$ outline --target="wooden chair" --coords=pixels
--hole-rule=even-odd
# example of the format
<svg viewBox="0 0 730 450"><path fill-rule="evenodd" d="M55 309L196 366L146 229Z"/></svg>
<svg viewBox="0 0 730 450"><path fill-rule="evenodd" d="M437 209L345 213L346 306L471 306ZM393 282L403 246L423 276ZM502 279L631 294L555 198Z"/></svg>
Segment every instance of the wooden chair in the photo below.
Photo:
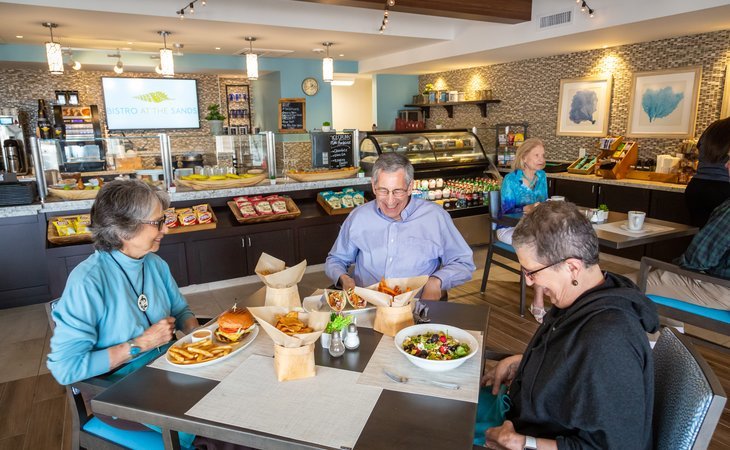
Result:
<svg viewBox="0 0 730 450"><path fill-rule="evenodd" d="M719 381L705 360L693 346L689 339L672 328L663 328L653 350L654 362L655 397L653 415L654 448L675 450L706 449L710 442L723 410L727 397Z"/></svg>
<svg viewBox="0 0 730 450"><path fill-rule="evenodd" d="M730 311L719 310L680 300L656 295L650 294L646 296L656 304L660 315L728 336L730 336ZM676 265L643 256L641 263L638 284L642 292L646 293L647 280L651 269L655 268L670 272L702 282L714 284L730 288L730 280L682 268ZM693 335L692 339L725 352L729 351L725 347L721 347Z"/></svg>
<svg viewBox="0 0 730 450"><path fill-rule="evenodd" d="M494 264L516 274L520 275L520 316L524 318L525 312L526 286L525 277L521 270L516 269L505 263L492 259L495 253L510 260L518 262L515 250L512 246L498 240L496 234L496 224L490 221L490 243L489 241L480 291L483 295L486 291L486 287L491 265Z"/></svg>

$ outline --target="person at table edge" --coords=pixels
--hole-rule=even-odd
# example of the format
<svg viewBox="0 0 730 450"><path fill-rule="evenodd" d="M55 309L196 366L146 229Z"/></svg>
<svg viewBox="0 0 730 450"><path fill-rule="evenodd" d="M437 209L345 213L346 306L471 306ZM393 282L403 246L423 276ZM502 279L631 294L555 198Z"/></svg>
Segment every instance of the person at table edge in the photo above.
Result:
<svg viewBox="0 0 730 450"><path fill-rule="evenodd" d="M407 157L394 153L387 153L380 156L373 168L372 188L375 195L375 201L369 202L353 210L343 224L339 234L326 260L325 269L326 275L335 283L347 289L357 286L365 287L378 282L383 278L398 278L430 275L420 297L426 300L440 300L444 291L469 281L475 268L472 251L456 228L449 214L437 204L424 200L410 198L414 177L414 169ZM353 275L348 275L348 267L355 263Z"/></svg>
<svg viewBox="0 0 730 450"><path fill-rule="evenodd" d="M138 180L111 181L101 188L91 210L91 230L96 251L71 272L63 293L52 314L56 325L51 342L51 351L48 357L48 368L59 383L65 385L106 373L138 356L167 344L173 337L174 330L179 329L187 333L199 325L179 290L165 261L155 254L167 230L163 211L170 204L167 195ZM143 294L147 301L139 300Z"/></svg>

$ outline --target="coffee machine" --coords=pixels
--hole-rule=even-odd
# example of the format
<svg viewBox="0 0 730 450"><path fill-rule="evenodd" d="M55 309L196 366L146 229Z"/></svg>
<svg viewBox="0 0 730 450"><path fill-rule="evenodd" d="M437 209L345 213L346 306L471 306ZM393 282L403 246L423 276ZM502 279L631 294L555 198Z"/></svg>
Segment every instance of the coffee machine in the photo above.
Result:
<svg viewBox="0 0 730 450"><path fill-rule="evenodd" d="M17 111L13 109L4 108L0 110L0 141L2 156L0 159L0 170L18 175L27 175L31 173L30 159L26 150L22 129L19 123L18 118Z"/></svg>

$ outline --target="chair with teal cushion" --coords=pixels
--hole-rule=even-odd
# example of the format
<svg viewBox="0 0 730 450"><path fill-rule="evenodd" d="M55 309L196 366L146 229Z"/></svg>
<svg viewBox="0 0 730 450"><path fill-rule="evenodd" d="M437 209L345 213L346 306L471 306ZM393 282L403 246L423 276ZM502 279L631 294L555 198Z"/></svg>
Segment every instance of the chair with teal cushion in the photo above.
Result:
<svg viewBox="0 0 730 450"><path fill-rule="evenodd" d="M120 380L137 369L149 363L157 356L156 352L148 352L114 371L104 375L66 386L67 395L72 413L72 448L77 449L81 448L99 450L136 449L163 449L164 445L161 433L153 430L145 431L132 431L119 429L101 421L88 409L81 392L80 387L86 392L94 396L102 392L108 387ZM54 300L46 304L46 311L51 331L56 327L51 314L58 300ZM181 448L185 450L192 449L191 443L194 436L179 433Z"/></svg>
<svg viewBox="0 0 730 450"><path fill-rule="evenodd" d="M715 309L677 299L650 294L648 296L656 305L660 315L728 336L730 336L730 311ZM642 257L638 283L641 292L646 292L648 276L652 268L668 271L704 283L710 283L730 288L730 280L713 276L707 274L685 269L673 264L646 257ZM715 345L693 335L692 339L711 346L717 348Z"/></svg>
<svg viewBox="0 0 730 450"><path fill-rule="evenodd" d="M482 278L482 282L480 290L481 294L485 294L486 287L491 265L494 264L516 274L520 275L520 316L524 318L525 310L526 286L525 277L521 270L516 269L507 264L497 260L492 260L495 253L505 258L518 262L515 250L512 246L497 239L496 232L496 225L490 221L490 227L491 231L487 254Z"/></svg>

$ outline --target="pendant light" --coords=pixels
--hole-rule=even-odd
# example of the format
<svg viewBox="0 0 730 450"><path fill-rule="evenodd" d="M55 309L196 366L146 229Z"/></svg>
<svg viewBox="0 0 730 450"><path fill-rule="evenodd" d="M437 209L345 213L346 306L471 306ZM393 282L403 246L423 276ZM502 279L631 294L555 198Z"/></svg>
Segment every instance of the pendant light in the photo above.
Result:
<svg viewBox="0 0 730 450"><path fill-rule="evenodd" d="M329 49L333 44L330 42L325 42L321 44L326 48L326 56L323 60L323 82L332 82L334 78L334 63L333 59L329 55Z"/></svg>
<svg viewBox="0 0 730 450"><path fill-rule="evenodd" d="M59 26L55 23L45 22L43 26L50 29L50 33L51 41L45 43L47 60L50 73L55 74L62 74L64 73L62 49L60 44L53 41L53 36L52 32L54 27L55 28Z"/></svg>
<svg viewBox="0 0 730 450"><path fill-rule="evenodd" d="M117 61L113 68L113 71L117 74L122 74L124 71L124 65L121 58L121 53L119 49L117 49L117 53L115 54L108 55L108 57L115 57L119 59Z"/></svg>
<svg viewBox="0 0 730 450"><path fill-rule="evenodd" d="M174 66L173 53L171 49L167 49L166 44L166 37L172 34L167 31L158 31L158 34L163 37L163 42L164 48L160 49L160 65L162 76L166 78L170 78L174 77Z"/></svg>
<svg viewBox="0 0 730 450"><path fill-rule="evenodd" d="M249 42L250 46L250 51L246 55L246 68L247 76L249 80L254 81L258 79L258 56L253 51L252 44L257 38L248 36L244 39Z"/></svg>

